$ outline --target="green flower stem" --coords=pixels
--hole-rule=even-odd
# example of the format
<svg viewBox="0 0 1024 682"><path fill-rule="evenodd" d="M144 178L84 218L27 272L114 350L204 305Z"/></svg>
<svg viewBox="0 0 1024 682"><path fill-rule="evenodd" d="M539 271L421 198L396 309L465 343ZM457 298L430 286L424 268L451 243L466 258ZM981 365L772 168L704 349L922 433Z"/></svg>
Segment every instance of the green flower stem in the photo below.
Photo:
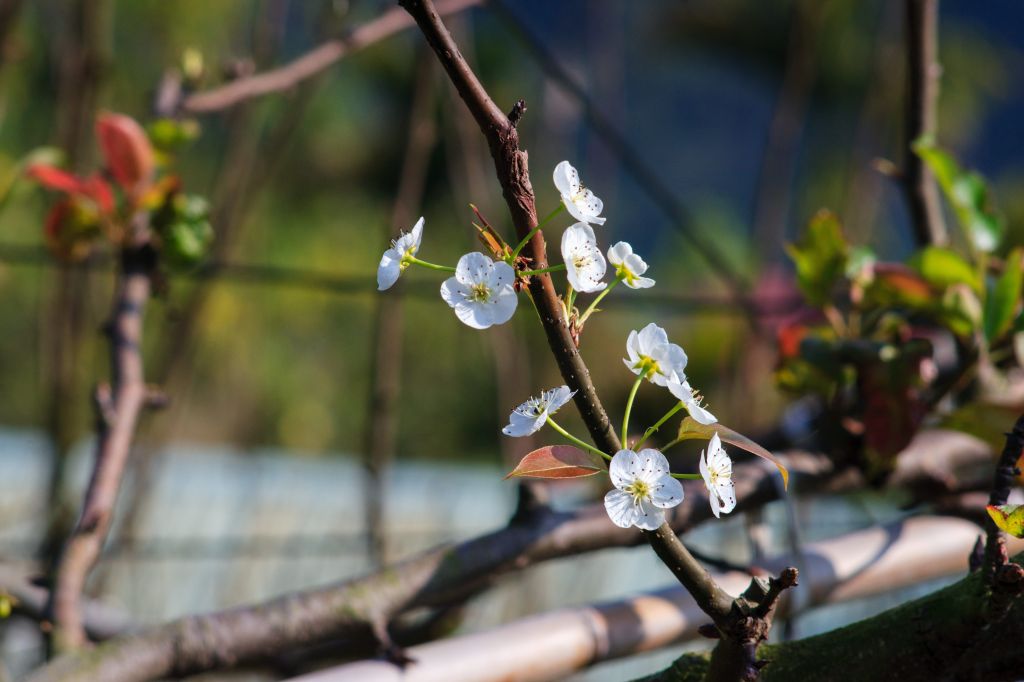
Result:
<svg viewBox="0 0 1024 682"><path fill-rule="evenodd" d="M604 297L619 283L624 279L624 275L618 275L605 289L601 291L595 299L591 303L579 319L580 324L584 323L595 310L597 306Z"/></svg>
<svg viewBox="0 0 1024 682"><path fill-rule="evenodd" d="M567 315L571 316L575 300L576 293L571 284L567 284L567 289L565 297Z"/></svg>
<svg viewBox="0 0 1024 682"><path fill-rule="evenodd" d="M575 437L560 426L549 416L545 419L549 425L565 438L574 444L592 453L600 456L605 459L610 461L612 457L600 450Z"/></svg>
<svg viewBox="0 0 1024 682"><path fill-rule="evenodd" d="M418 265L430 269L447 272L456 272L456 267L439 265L421 260L413 256L407 256L402 259L405 263Z"/></svg>
<svg viewBox="0 0 1024 682"><path fill-rule="evenodd" d="M625 408L621 434L620 439L624 446L627 447L628 427L632 406L640 385L649 373L651 369L645 369L637 378L629 394Z"/></svg>
<svg viewBox="0 0 1024 682"><path fill-rule="evenodd" d="M514 261L536 233L546 224L556 216L564 209L564 205L560 202L557 208L542 220L521 240L512 253L510 260Z"/></svg>
<svg viewBox="0 0 1024 682"><path fill-rule="evenodd" d="M684 403L680 401L652 426L647 429L640 441L634 444L634 448L638 448L652 435L669 419L684 407Z"/></svg>
<svg viewBox="0 0 1024 682"><path fill-rule="evenodd" d="M528 276L539 275L567 269L564 264L557 264L546 268L535 270L526 270L520 271L516 274L523 276Z"/></svg>
<svg viewBox="0 0 1024 682"><path fill-rule="evenodd" d="M698 473L696 474L685 474L669 473L673 478L685 480L698 480L702 479L702 475Z"/></svg>

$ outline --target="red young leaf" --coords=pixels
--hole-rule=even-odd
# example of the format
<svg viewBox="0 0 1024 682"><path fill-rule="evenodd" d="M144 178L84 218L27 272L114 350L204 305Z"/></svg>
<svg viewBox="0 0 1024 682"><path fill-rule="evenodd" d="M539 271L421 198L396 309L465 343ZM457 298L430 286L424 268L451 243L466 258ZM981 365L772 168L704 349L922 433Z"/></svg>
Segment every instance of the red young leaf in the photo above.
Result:
<svg viewBox="0 0 1024 682"><path fill-rule="evenodd" d="M82 189L82 193L92 199L99 207L102 213L108 214L113 212L115 207L115 201L113 192L109 184L99 174L95 174L84 181Z"/></svg>
<svg viewBox="0 0 1024 682"><path fill-rule="evenodd" d="M505 477L560 478L577 478L590 476L605 470L605 465L598 456L568 445L544 446L525 455L516 468Z"/></svg>
<svg viewBox="0 0 1024 682"><path fill-rule="evenodd" d="M45 188L72 194L82 193L85 183L82 179L68 172L53 166L42 164L35 164L28 167L25 172L27 176L33 179Z"/></svg>
<svg viewBox="0 0 1024 682"><path fill-rule="evenodd" d="M125 192L131 195L137 195L144 191L151 181L154 169L154 154L148 138L142 127L133 119L128 116L106 112L100 115L96 123L96 132L108 169Z"/></svg>

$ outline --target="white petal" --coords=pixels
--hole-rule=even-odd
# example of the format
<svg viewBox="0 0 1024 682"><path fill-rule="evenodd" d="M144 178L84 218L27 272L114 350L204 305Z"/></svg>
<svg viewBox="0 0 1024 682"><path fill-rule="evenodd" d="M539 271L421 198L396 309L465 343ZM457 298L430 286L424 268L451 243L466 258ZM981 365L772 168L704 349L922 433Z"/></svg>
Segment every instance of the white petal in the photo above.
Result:
<svg viewBox="0 0 1024 682"><path fill-rule="evenodd" d="M624 282L627 286L633 289L644 289L653 287L655 284L655 280L645 277L635 277L632 281L626 280Z"/></svg>
<svg viewBox="0 0 1024 682"><path fill-rule="evenodd" d="M730 458L722 446L717 431L713 436L709 444L708 457L708 463L711 470L715 471L721 476L731 477L732 471L732 463Z"/></svg>
<svg viewBox="0 0 1024 682"><path fill-rule="evenodd" d="M667 332L662 328L654 323L650 323L641 330L638 334L638 338L637 349L640 354L651 356L655 348L661 345L668 344L668 339Z"/></svg>
<svg viewBox="0 0 1024 682"><path fill-rule="evenodd" d="M702 450L699 462L699 470L701 475L704 480L705 486L711 492L712 488L710 473L706 458L706 451Z"/></svg>
<svg viewBox="0 0 1024 682"><path fill-rule="evenodd" d="M442 298L450 307L454 308L465 301L470 292L468 288L453 276L444 281L441 285L440 290Z"/></svg>
<svg viewBox="0 0 1024 682"><path fill-rule="evenodd" d="M641 500L636 520L634 523L637 527L646 530L655 530L661 526L665 521L665 514L663 510L655 506L648 500Z"/></svg>
<svg viewBox="0 0 1024 682"><path fill-rule="evenodd" d="M632 248L628 243L620 241L608 249L608 261L614 265L621 265L632 252Z"/></svg>
<svg viewBox="0 0 1024 682"><path fill-rule="evenodd" d="M489 307L484 304L464 300L453 307L456 315L458 319L468 326L472 328L481 330L489 328L494 322L493 315Z"/></svg>
<svg viewBox="0 0 1024 682"><path fill-rule="evenodd" d="M646 448L637 453L637 471L635 477L650 483L655 483L670 472L669 464L665 456L658 450L651 448Z"/></svg>
<svg viewBox="0 0 1024 682"><path fill-rule="evenodd" d="M518 297L515 291L511 285L504 285L493 293L491 299L484 305L490 308L491 321L490 324L502 324L508 321L513 315L516 309L518 301Z"/></svg>
<svg viewBox="0 0 1024 682"><path fill-rule="evenodd" d="M561 251L565 259L567 252L572 252L581 246L592 245L596 246L596 237L592 227L585 222L580 221L574 224L564 231L561 240Z"/></svg>
<svg viewBox="0 0 1024 682"><path fill-rule="evenodd" d="M539 417L530 417L515 411L510 414L510 422L502 431L505 435L513 437L521 437L533 434L539 430L546 421L543 414Z"/></svg>
<svg viewBox="0 0 1024 682"><path fill-rule="evenodd" d="M737 503L734 484L728 479L724 481L719 481L715 487L715 492L720 502L720 513L728 513L735 509Z"/></svg>
<svg viewBox="0 0 1024 682"><path fill-rule="evenodd" d="M478 252L471 252L464 255L460 258L456 267L455 278L460 282L464 284L471 284L486 283L494 261L483 254Z"/></svg>
<svg viewBox="0 0 1024 682"><path fill-rule="evenodd" d="M624 362L628 368L636 374L641 372L633 367L640 361L638 349L639 349L638 331L632 330L627 339L627 349L628 359L624 359Z"/></svg>
<svg viewBox="0 0 1024 682"><path fill-rule="evenodd" d="M421 243L424 224L424 218L420 217L411 230L411 235L414 248L414 253L419 250Z"/></svg>
<svg viewBox="0 0 1024 682"><path fill-rule="evenodd" d="M553 180L556 187L562 196L567 198L572 196L579 192L580 184L578 173L574 167L567 161L563 161L556 165L553 174Z"/></svg>
<svg viewBox="0 0 1024 682"><path fill-rule="evenodd" d="M511 285L515 279L515 270L505 262L492 261L490 271L487 278L487 282L492 289L497 289L505 285Z"/></svg>
<svg viewBox="0 0 1024 682"><path fill-rule="evenodd" d="M567 261L566 275L569 282L574 289L582 293L593 293L606 288L607 284L601 281L606 271L606 263L602 254L596 247L586 246L580 248L585 258L590 260L589 264L583 267L577 268L571 260Z"/></svg>
<svg viewBox="0 0 1024 682"><path fill-rule="evenodd" d="M382 291L388 289L395 284L401 273L401 255L393 249L388 249L382 256L379 265L377 275L378 290Z"/></svg>
<svg viewBox="0 0 1024 682"><path fill-rule="evenodd" d="M594 221L593 217L589 216L581 210L579 206L570 198L563 195L562 200L563 204L572 217L578 221L585 223L588 221Z"/></svg>
<svg viewBox="0 0 1024 682"><path fill-rule="evenodd" d="M632 526L636 523L639 513L639 509L633 502L632 496L619 490L611 490L604 496L604 502L607 513L614 524L622 528L628 528Z"/></svg>
<svg viewBox="0 0 1024 682"><path fill-rule="evenodd" d="M576 391L572 391L564 385L550 391L550 396L547 401L548 403L548 414L553 414L573 397Z"/></svg>
<svg viewBox="0 0 1024 682"><path fill-rule="evenodd" d="M713 489L709 489L709 499L711 508L716 518L720 518L720 514L722 506L722 503L715 491Z"/></svg>
<svg viewBox="0 0 1024 682"><path fill-rule="evenodd" d="M652 504L660 508L670 508L676 506L683 500L684 494L684 490L680 482L671 476L665 475L660 478L652 484L651 499Z"/></svg>
<svg viewBox="0 0 1024 682"><path fill-rule="evenodd" d="M603 209L603 201L596 196L590 189L585 189L573 197L573 203L580 213L586 222L602 225L606 222L605 218L599 217Z"/></svg>
<svg viewBox="0 0 1024 682"><path fill-rule="evenodd" d="M667 379L683 380L688 359L686 354L678 344L667 343L656 347L649 355L659 364L659 373ZM652 377L652 382L665 386L664 382Z"/></svg>
<svg viewBox="0 0 1024 682"><path fill-rule="evenodd" d="M708 410L698 404L692 397L689 400L683 399L687 410L691 417L700 424L707 425L714 424L719 420Z"/></svg>
<svg viewBox="0 0 1024 682"><path fill-rule="evenodd" d="M634 275L638 276L643 274L647 271L648 267L647 263L635 253L629 253L623 261L627 270Z"/></svg>
<svg viewBox="0 0 1024 682"><path fill-rule="evenodd" d="M631 450L624 449L617 452L613 457L609 465L609 474L612 482L615 487L621 489L629 485L636 480L639 469L637 454Z"/></svg>

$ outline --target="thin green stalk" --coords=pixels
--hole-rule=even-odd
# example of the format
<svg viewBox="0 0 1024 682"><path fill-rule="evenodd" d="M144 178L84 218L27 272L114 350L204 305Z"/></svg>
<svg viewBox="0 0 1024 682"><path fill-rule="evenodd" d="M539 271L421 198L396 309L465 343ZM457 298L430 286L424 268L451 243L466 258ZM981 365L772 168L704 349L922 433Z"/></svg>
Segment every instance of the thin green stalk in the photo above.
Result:
<svg viewBox="0 0 1024 682"><path fill-rule="evenodd" d="M548 416L546 420L549 425L565 438L574 444L592 453L600 456L605 459L610 461L613 457L590 445L569 433Z"/></svg>
<svg viewBox="0 0 1024 682"><path fill-rule="evenodd" d="M576 293L571 284L567 284L567 289L565 297L567 315L571 316L576 296Z"/></svg>
<svg viewBox="0 0 1024 682"><path fill-rule="evenodd" d="M561 212L564 208L563 204L559 203L558 207L537 224L519 243L513 251L510 260L514 261L536 233L546 224Z"/></svg>
<svg viewBox="0 0 1024 682"><path fill-rule="evenodd" d="M647 369L639 375L633 385L629 394L625 408L621 434L620 439L624 446L628 447L627 436L628 438L628 425L632 406L640 385L651 370Z"/></svg>
<svg viewBox="0 0 1024 682"><path fill-rule="evenodd" d="M652 435L669 419L684 407L684 403L680 401L652 426L647 429L640 441L635 444L633 448L638 448Z"/></svg>
<svg viewBox="0 0 1024 682"><path fill-rule="evenodd" d="M617 276L605 289L601 291L595 299L591 303L579 319L580 324L584 323L595 310L597 306L604 297L619 283L623 280L624 276Z"/></svg>
<svg viewBox="0 0 1024 682"><path fill-rule="evenodd" d="M662 453L666 452L667 450L685 440L681 438L676 438L676 439L667 444L660 449Z"/></svg>
<svg viewBox="0 0 1024 682"><path fill-rule="evenodd" d="M566 268L565 264L557 264L546 268L535 270L524 270L517 273L518 275L527 276L539 275L567 269Z"/></svg>
<svg viewBox="0 0 1024 682"><path fill-rule="evenodd" d="M671 473L670 475L674 478L684 480L698 480L702 479L702 475L698 473L696 474L683 474Z"/></svg>
<svg viewBox="0 0 1024 682"><path fill-rule="evenodd" d="M439 265L421 260L413 256L407 256L403 258L404 262L421 266L430 269L447 272L455 272L456 268L455 267Z"/></svg>

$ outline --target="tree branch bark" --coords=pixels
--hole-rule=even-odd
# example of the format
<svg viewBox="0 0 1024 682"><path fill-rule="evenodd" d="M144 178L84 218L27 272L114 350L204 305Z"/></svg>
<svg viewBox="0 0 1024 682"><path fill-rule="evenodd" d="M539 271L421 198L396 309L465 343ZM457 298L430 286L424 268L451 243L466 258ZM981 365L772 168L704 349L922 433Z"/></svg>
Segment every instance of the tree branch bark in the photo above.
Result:
<svg viewBox="0 0 1024 682"><path fill-rule="evenodd" d="M910 209L915 238L919 246L944 245L948 240L938 189L933 174L910 147L919 137L936 134L937 128L937 105L942 68L938 61L938 0L906 0L906 61L908 89L906 113L906 138L904 142L905 165L903 179Z"/></svg>
<svg viewBox="0 0 1024 682"><path fill-rule="evenodd" d="M144 379L141 345L144 309L151 293L151 277L155 264L155 253L148 244L125 246L109 329L112 376L112 388L97 411L98 439L96 459L80 517L68 540L58 565L51 604L55 628L55 641L58 651L77 648L86 643L82 611L82 595L88 575L97 561L109 528L122 477L129 455L138 418L146 403L148 391Z"/></svg>

